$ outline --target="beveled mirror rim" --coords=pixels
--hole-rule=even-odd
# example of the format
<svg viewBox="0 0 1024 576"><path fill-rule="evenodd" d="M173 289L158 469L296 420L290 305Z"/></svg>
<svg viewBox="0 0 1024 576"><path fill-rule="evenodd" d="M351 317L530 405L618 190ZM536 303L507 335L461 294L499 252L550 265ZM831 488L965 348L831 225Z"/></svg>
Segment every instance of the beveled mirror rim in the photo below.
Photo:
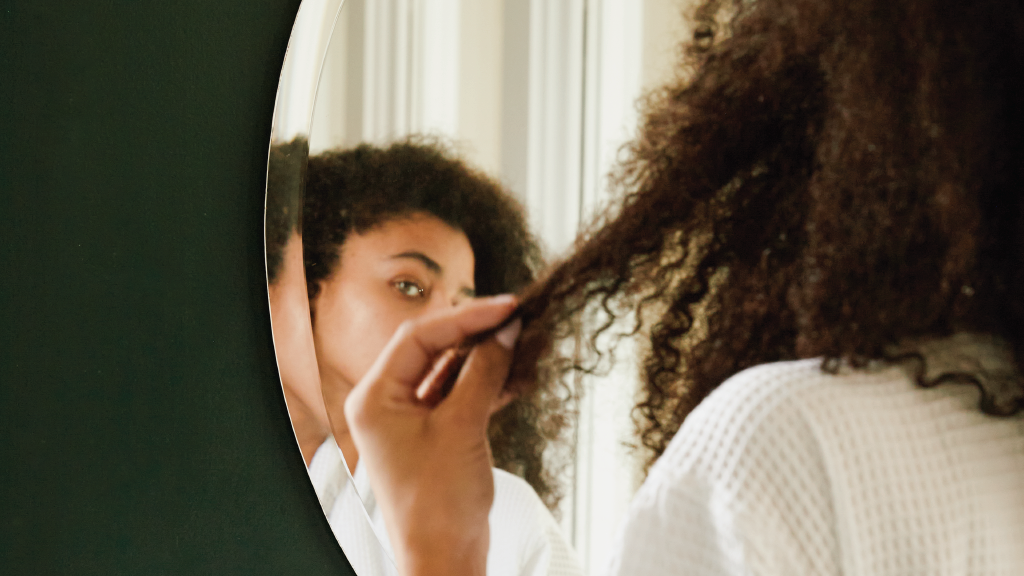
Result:
<svg viewBox="0 0 1024 576"><path fill-rule="evenodd" d="M283 194L294 196L286 200L295 213L290 219L301 221L302 197L304 190L304 175L308 161L308 146L316 98L328 49L345 0L303 0L297 13L282 66L275 103L270 142L268 147L264 220L264 249L268 286L268 306L271 310L272 335L282 394L289 405L282 367L282 340L279 330L274 330L274 313L272 277L272 265L283 266L283 262L271 262L268 235L275 232L270 225L272 202L270 188L272 180L297 179L298 185ZM331 523L331 528L351 567L359 574L394 573L393 561L388 554L372 555L378 562L361 553L366 544L375 544L384 550L361 503L344 456L339 447L337 451L346 481L339 489L335 501L350 501L360 505L350 506L352 525L341 531ZM274 151L286 148L302 156L285 163L273 162ZM326 520L331 514L325 506L324 496L315 481L313 469L307 468ZM357 534L360 551L346 546L345 534ZM294 406L289 406L289 416L297 445L302 449L294 422ZM283 253L298 229L290 226L287 236L280 248ZM307 308L304 329L313 335ZM281 175L272 173L275 168L298 172ZM316 361L311 338L309 352ZM297 272L302 275L304 284L304 269ZM379 557L387 558L382 565Z"/></svg>

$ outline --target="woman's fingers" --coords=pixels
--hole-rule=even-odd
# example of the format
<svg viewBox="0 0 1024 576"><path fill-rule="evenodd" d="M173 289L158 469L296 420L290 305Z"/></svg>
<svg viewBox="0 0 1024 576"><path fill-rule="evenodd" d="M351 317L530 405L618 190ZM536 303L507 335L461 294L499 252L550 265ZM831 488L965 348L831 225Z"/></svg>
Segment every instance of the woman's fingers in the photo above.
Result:
<svg viewBox="0 0 1024 576"><path fill-rule="evenodd" d="M456 348L449 348L438 357L430 371L416 389L415 395L418 400L430 406L435 405L443 399L445 385L461 368L463 357Z"/></svg>
<svg viewBox="0 0 1024 576"><path fill-rule="evenodd" d="M413 560L438 556L437 542L443 539L442 552L455 553L459 560L482 570L486 564L488 540L488 514L493 500L494 482L485 425L493 407L502 402L500 393L508 373L519 324L515 321L474 347L462 364L463 352L456 350L471 336L497 327L511 315L517 303L513 296L477 300L454 309L406 324L397 332L372 367L346 399L345 413L396 549L396 563L407 570ZM459 374L450 394L444 396L451 375Z"/></svg>
<svg viewBox="0 0 1024 576"><path fill-rule="evenodd" d="M497 326L515 310L516 300L514 296L506 295L474 300L456 308L403 325L386 347L370 372L377 376L384 376L406 384L418 385L435 358L445 350L456 345L469 336Z"/></svg>
<svg viewBox="0 0 1024 576"><path fill-rule="evenodd" d="M469 336L496 327L513 312L518 302L512 294L474 300L456 308L403 324L390 341L371 368L347 398L345 408L346 417L350 423L365 418L372 420L372 414L389 406L404 405L408 407L429 405L437 402L444 374L453 360L442 358L439 367L434 365L447 349L453 348ZM427 377L432 367L436 368L438 378Z"/></svg>
<svg viewBox="0 0 1024 576"><path fill-rule="evenodd" d="M459 419L468 424L485 427L494 407L498 402L511 365L513 349L521 327L521 321L517 319L490 338L475 346L466 360L444 407L458 415Z"/></svg>

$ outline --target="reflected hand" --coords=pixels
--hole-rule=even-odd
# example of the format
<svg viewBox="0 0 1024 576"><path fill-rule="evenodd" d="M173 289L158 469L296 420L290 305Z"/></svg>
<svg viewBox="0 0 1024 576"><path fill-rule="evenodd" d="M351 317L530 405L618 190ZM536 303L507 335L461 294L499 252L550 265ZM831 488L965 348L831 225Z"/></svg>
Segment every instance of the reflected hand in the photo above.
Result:
<svg viewBox="0 0 1024 576"><path fill-rule="evenodd" d="M517 302L511 296L480 299L450 310L403 324L369 371L349 395L345 403L345 415L369 477L395 549L396 563L404 576L427 574L485 574L489 537L488 516L494 495L491 455L486 434L489 415L509 399L500 392L507 377L519 325L517 321L471 349L450 393L442 399L435 391L454 360L449 351L470 335L495 327L512 314Z"/></svg>

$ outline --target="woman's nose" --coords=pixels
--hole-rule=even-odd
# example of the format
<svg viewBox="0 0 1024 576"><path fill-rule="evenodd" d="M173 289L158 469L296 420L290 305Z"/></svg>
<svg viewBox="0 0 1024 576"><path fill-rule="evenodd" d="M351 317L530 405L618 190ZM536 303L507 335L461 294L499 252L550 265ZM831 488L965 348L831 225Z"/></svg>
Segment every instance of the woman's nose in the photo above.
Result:
<svg viewBox="0 0 1024 576"><path fill-rule="evenodd" d="M438 298L436 302L432 302L431 308L438 311L448 309L455 308L470 299L460 292L456 291L453 293L446 293Z"/></svg>
<svg viewBox="0 0 1024 576"><path fill-rule="evenodd" d="M430 304L430 311L440 311L456 307L457 306L462 303L462 299L457 295L444 294L434 299Z"/></svg>

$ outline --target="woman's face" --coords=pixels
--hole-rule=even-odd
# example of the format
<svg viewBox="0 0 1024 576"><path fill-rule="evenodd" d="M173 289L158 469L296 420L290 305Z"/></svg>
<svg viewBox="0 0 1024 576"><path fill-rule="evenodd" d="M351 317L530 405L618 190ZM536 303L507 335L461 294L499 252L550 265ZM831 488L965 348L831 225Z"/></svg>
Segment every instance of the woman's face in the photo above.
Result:
<svg viewBox="0 0 1024 576"><path fill-rule="evenodd" d="M455 306L474 295L474 256L466 235L431 215L419 214L390 221L363 234L350 234L341 249L339 262L333 274L321 283L319 294L312 302L314 341L321 379L326 393L347 393L368 370L400 324L430 311Z"/></svg>

